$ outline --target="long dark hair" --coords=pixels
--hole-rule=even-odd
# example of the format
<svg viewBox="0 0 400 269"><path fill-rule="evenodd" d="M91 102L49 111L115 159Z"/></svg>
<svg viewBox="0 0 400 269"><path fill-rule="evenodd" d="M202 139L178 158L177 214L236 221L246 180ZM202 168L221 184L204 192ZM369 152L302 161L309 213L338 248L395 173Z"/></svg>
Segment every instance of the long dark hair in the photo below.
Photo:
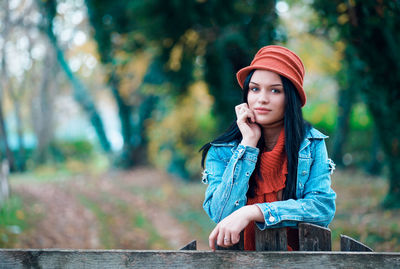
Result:
<svg viewBox="0 0 400 269"><path fill-rule="evenodd" d="M301 99L295 87L291 81L285 77L280 75L283 84L285 95L285 109L284 118L285 140L285 148L287 159L287 163L288 173L282 198L283 200L296 199L297 174L298 158L298 154L302 140L303 140L306 132L310 127L309 123L304 121L301 108ZM242 139L242 135L238 126L237 126L236 119L225 132L214 140L204 145L200 150L202 153L202 158L201 162L203 169L207 153L211 146L211 143L224 143L234 141L240 142ZM255 70L252 70L246 78L243 89L243 102L247 103L247 99L249 88L249 84L252 76ZM249 197L254 197L255 193L254 192L256 186L255 173L253 173L249 182L249 189L247 195ZM260 150L260 155L265 147L265 143L263 137L262 127L261 129L261 137L258 142L257 146ZM255 170L260 177L260 158L258 158Z"/></svg>

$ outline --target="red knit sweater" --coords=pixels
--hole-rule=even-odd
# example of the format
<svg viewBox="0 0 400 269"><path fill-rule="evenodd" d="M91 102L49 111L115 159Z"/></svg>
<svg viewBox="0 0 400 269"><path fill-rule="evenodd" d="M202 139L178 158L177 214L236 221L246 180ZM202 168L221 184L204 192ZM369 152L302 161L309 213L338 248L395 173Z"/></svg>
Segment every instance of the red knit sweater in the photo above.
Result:
<svg viewBox="0 0 400 269"><path fill-rule="evenodd" d="M248 199L247 204L249 205L258 203L271 202L282 200L282 191L285 186L286 176L288 172L287 169L287 159L285 151L285 140L284 129L282 128L277 142L272 151L261 153L260 166L261 179L256 172L255 177L256 183L255 196ZM244 246L245 250L255 250L255 224L253 220L244 230ZM288 231L288 239L289 245L294 245L290 243L295 240L296 236L292 236L293 231ZM292 250L292 247L288 246L288 250Z"/></svg>

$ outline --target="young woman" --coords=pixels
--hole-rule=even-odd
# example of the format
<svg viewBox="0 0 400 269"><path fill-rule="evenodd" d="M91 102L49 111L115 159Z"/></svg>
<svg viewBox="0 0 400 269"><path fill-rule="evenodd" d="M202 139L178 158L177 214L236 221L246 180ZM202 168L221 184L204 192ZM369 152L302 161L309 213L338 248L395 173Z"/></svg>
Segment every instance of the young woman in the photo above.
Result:
<svg viewBox="0 0 400 269"><path fill-rule="evenodd" d="M327 137L312 127L303 120L301 107L306 104L306 96L303 89L304 67L301 60L296 54L284 47L272 45L261 48L255 56L250 66L241 69L237 74L238 81L243 90L243 103L236 106L235 111L237 119L225 133L202 147L203 153L202 164L205 169L203 173L203 182L208 184L203 207L212 220L218 224L209 236L210 247L215 251L215 242L221 247L228 247L239 242L240 232L244 230L244 244L246 250L255 250L255 223L259 229L282 227L288 227L288 249L298 249L296 227L299 222L313 223L325 227L332 221L335 211L336 194L331 188L330 174L334 169L334 163L328 158L324 139Z"/></svg>

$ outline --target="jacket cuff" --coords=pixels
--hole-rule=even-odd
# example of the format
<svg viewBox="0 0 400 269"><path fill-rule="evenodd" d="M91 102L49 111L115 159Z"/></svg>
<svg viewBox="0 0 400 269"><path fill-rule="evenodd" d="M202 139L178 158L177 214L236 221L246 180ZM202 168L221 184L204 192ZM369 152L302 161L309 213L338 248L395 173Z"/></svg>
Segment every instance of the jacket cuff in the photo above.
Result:
<svg viewBox="0 0 400 269"><path fill-rule="evenodd" d="M241 144L239 144L236 150L238 153L238 159L242 158L253 162L256 163L257 161L258 156L259 152L259 149L254 147L249 146L245 146Z"/></svg>
<svg viewBox="0 0 400 269"><path fill-rule="evenodd" d="M277 224L281 221L276 206L270 203L259 203L255 205L258 206L264 216L264 223L259 222L255 222L260 230L263 230L269 227Z"/></svg>

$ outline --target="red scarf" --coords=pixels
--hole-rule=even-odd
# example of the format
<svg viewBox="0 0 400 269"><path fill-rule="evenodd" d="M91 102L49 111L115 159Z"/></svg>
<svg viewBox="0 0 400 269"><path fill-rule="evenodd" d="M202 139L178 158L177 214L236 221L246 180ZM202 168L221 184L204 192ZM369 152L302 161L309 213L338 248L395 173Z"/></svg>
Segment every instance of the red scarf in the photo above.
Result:
<svg viewBox="0 0 400 269"><path fill-rule="evenodd" d="M284 128L282 128L277 142L272 151L262 152L260 158L260 169L261 179L256 172L255 177L256 183L255 196L251 198L248 198L247 205L268 202L266 203L282 200L282 191L285 187L286 177L288 173L287 166L287 159L285 149L285 137ZM255 250L255 224L253 220L244 230L244 246L245 250ZM293 249L288 246L289 251ZM288 235L288 242L291 241Z"/></svg>

